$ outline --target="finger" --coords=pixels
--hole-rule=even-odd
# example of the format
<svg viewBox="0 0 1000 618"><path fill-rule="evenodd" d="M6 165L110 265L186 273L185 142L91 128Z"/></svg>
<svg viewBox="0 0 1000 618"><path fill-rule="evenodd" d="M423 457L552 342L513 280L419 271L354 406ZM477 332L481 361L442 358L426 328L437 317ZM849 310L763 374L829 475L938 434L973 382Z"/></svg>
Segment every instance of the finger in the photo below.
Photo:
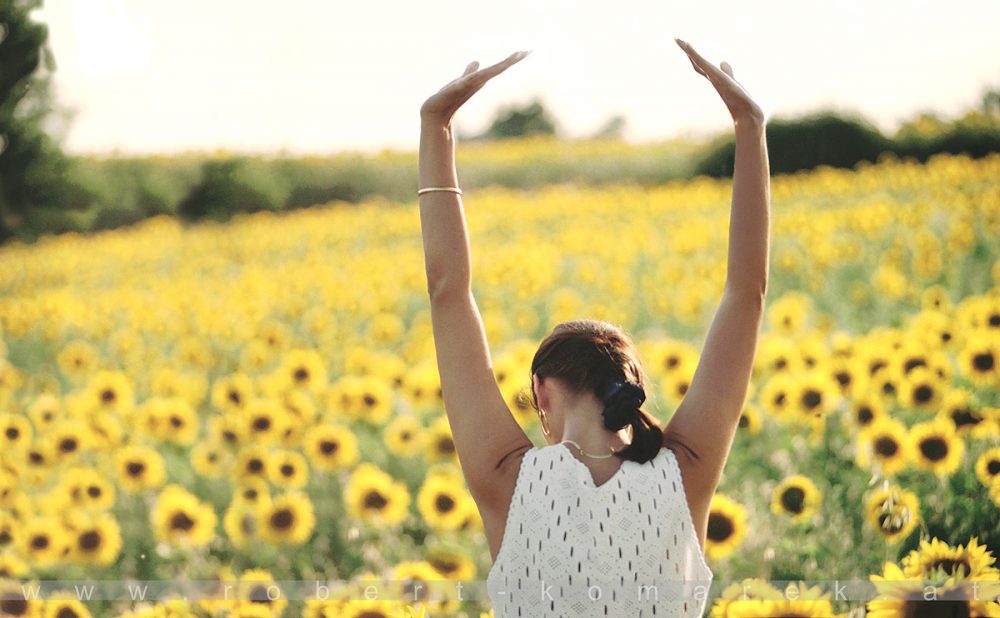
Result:
<svg viewBox="0 0 1000 618"><path fill-rule="evenodd" d="M468 65L464 71L462 76L467 75L477 70L479 66L479 61L473 61Z"/></svg>
<svg viewBox="0 0 1000 618"><path fill-rule="evenodd" d="M735 80L732 67L727 62L723 61L720 65L720 68L728 75Z"/></svg>
<svg viewBox="0 0 1000 618"><path fill-rule="evenodd" d="M514 64L518 62L531 53L531 50L515 52L503 60L480 70L475 76L479 78L490 79L501 73Z"/></svg>
<svg viewBox="0 0 1000 618"><path fill-rule="evenodd" d="M688 42L677 39L678 44L688 53L689 57L693 59L694 63L704 71L707 77L720 77L726 75L723 71L700 55Z"/></svg>
<svg viewBox="0 0 1000 618"><path fill-rule="evenodd" d="M697 72L702 75L706 77L708 77L708 76L694 61L690 56L688 58L695 70Z"/></svg>

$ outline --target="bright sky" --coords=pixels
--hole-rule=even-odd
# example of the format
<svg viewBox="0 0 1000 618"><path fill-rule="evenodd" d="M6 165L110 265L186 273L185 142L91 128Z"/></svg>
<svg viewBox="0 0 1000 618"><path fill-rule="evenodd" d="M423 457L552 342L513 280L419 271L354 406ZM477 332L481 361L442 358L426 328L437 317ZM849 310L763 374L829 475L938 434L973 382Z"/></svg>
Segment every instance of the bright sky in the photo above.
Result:
<svg viewBox="0 0 1000 618"><path fill-rule="evenodd" d="M976 104L987 86L1000 87L1000 3L995 0L840 0L836 2L716 0L506 0L488 3L474 0L211 0L47 0L35 16L49 25L51 47L56 57L55 93L60 104L76 112L66 127L64 145L69 151L141 153L216 149L321 153L341 150L416 149L419 136L419 106L474 59L486 66L524 48L534 52L482 89L458 111L453 124L464 133L484 131L500 106L540 98L569 137L588 135L617 113L627 117L626 139L640 142L730 129L731 117L710 83L694 70L672 37L684 38L712 62L729 61L738 79L771 118L827 108L859 112L885 131L923 109L951 117Z"/></svg>

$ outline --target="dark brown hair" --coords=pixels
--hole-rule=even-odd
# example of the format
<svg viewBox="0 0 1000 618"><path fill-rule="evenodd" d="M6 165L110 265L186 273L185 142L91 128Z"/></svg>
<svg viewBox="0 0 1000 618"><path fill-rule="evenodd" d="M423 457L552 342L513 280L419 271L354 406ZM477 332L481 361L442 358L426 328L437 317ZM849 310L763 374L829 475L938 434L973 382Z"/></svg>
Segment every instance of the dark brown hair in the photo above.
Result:
<svg viewBox="0 0 1000 618"><path fill-rule="evenodd" d="M561 323L541 342L531 364L531 376L537 374L540 379L551 377L556 378L574 393L590 392L607 405L605 396L616 382L634 382L648 392L647 378L642 367L638 351L629 336L619 326L600 320L580 319ZM621 458L642 463L654 458L664 444L663 431L658 420L644 411L640 406L632 408L628 416L633 429L631 443L615 454ZM614 426L614 419L618 414L604 414L605 427L613 431L622 428ZM532 406L538 411L537 397L532 388ZM619 401L611 401L612 405L619 406Z"/></svg>

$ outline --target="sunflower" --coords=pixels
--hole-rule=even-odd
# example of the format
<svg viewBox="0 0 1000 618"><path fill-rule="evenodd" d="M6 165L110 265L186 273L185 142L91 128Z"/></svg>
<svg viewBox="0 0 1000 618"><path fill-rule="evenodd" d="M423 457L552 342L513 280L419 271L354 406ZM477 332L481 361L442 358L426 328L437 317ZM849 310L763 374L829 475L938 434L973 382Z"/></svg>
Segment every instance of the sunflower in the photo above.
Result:
<svg viewBox="0 0 1000 618"><path fill-rule="evenodd" d="M433 364L423 364L417 367L412 368L405 374L402 392L408 401L416 408L420 409L438 405L442 402L440 395L440 375Z"/></svg>
<svg viewBox="0 0 1000 618"><path fill-rule="evenodd" d="M379 426L387 422L391 415L394 398L393 390L387 382L376 376L366 376L360 380L358 396L355 402L355 418Z"/></svg>
<svg viewBox="0 0 1000 618"><path fill-rule="evenodd" d="M959 368L962 374L977 387L997 386L1000 382L1000 339L997 335L989 336L983 331L977 331L969 334L963 345L957 354Z"/></svg>
<svg viewBox="0 0 1000 618"><path fill-rule="evenodd" d="M977 600L996 592L994 583L989 580L974 580L978 590L972 589L968 577L951 576L935 580L935 585L929 585L917 578L932 579L931 577L908 573L893 562L886 561L881 573L868 576L876 588L877 596L866 603L866 615L875 618L895 618L899 616L1000 616L1000 604L994 601ZM943 569L933 571L936 575L941 574Z"/></svg>
<svg viewBox="0 0 1000 618"><path fill-rule="evenodd" d="M37 396L29 406L27 412L33 424L40 429L47 428L66 414L65 410L60 399L54 395L49 393L44 393Z"/></svg>
<svg viewBox="0 0 1000 618"><path fill-rule="evenodd" d="M235 605L226 615L233 616L264 616L271 617L282 616L284 611L288 604L287 596L268 570L260 568L252 568L243 572L235 583L237 600Z"/></svg>
<svg viewBox="0 0 1000 618"><path fill-rule="evenodd" d="M972 403L974 393L967 388L960 387L956 388L949 388L944 394L942 403L936 415L947 420L954 426L957 436L964 437L987 438L992 435L996 427L990 420L987 411Z"/></svg>
<svg viewBox="0 0 1000 618"><path fill-rule="evenodd" d="M31 443L33 435L32 427L27 418L22 415L16 415L8 413L0 413L0 449L7 453L10 449L21 448Z"/></svg>
<svg viewBox="0 0 1000 618"><path fill-rule="evenodd" d="M921 366L915 368L904 374L900 382L898 393L899 402L903 407L912 408L923 411L929 411L937 408L943 400L943 393L945 386L927 367Z"/></svg>
<svg viewBox="0 0 1000 618"><path fill-rule="evenodd" d="M42 607L41 612L42 618L91 618L92 614L83 602L73 598L61 598L57 600L45 600L41 602ZM60 596L64 597L72 593L67 592L62 594L57 593L53 596Z"/></svg>
<svg viewBox="0 0 1000 618"><path fill-rule="evenodd" d="M0 580L7 578L22 578L28 574L30 570L29 565L16 555L13 550L8 552L0 552Z"/></svg>
<svg viewBox="0 0 1000 618"><path fill-rule="evenodd" d="M310 349L295 348L288 351L282 359L279 370L283 375L292 388L303 389L317 394L325 390L327 383L327 371L325 362L317 351Z"/></svg>
<svg viewBox="0 0 1000 618"><path fill-rule="evenodd" d="M372 523L393 524L399 523L407 515L411 497L404 483L397 481L373 464L365 462L358 465L352 473L345 489L345 498L350 515Z"/></svg>
<svg viewBox="0 0 1000 618"><path fill-rule="evenodd" d="M458 461L449 421L446 415L438 415L429 425L424 443L424 451L425 457L429 462Z"/></svg>
<svg viewBox="0 0 1000 618"><path fill-rule="evenodd" d="M312 395L305 391L299 390L290 390L281 394L280 401L285 410L293 420L298 430L311 425L315 422L317 415L317 405Z"/></svg>
<svg viewBox="0 0 1000 618"><path fill-rule="evenodd" d="M242 411L250 401L257 396L253 381L247 374L240 372L218 378L213 384L211 390L211 401L213 406L222 413L230 413Z"/></svg>
<svg viewBox="0 0 1000 618"><path fill-rule="evenodd" d="M988 494L994 505L1000 508L1000 480L994 480L988 487Z"/></svg>
<svg viewBox="0 0 1000 618"><path fill-rule="evenodd" d="M921 538L919 548L911 550L908 555L902 558L900 566L906 577L931 579L937 577L938 569L942 570L946 576L967 579L973 579L983 576L1000 577L1000 571L992 565L996 560L987 547L978 543L978 536L972 536L967 545L954 547L936 538L929 541Z"/></svg>
<svg viewBox="0 0 1000 618"><path fill-rule="evenodd" d="M65 497L67 505L73 507L90 507L98 509L109 509L114 505L116 492L114 484L106 479L97 469L75 466L67 470L55 489Z"/></svg>
<svg viewBox="0 0 1000 618"><path fill-rule="evenodd" d="M343 469L356 464L359 459L358 441L356 435L345 425L325 423L310 428L305 434L303 440L303 446L311 464L318 469L328 471Z"/></svg>
<svg viewBox="0 0 1000 618"><path fill-rule="evenodd" d="M135 493L158 487L163 484L165 477L165 467L162 455L157 451L149 447L138 445L126 445L116 452L116 466L118 473L118 484L124 491Z"/></svg>
<svg viewBox="0 0 1000 618"><path fill-rule="evenodd" d="M266 467L269 479L275 486L283 488L299 488L304 487L308 480L309 474L308 464L304 456L297 451L283 449L272 452Z"/></svg>
<svg viewBox="0 0 1000 618"><path fill-rule="evenodd" d="M795 404L793 399L797 389L796 379L791 375L786 373L778 373L770 377L762 388L760 394L760 403L763 410L777 419L782 420L788 419Z"/></svg>
<svg viewBox="0 0 1000 618"><path fill-rule="evenodd" d="M763 599L744 598L742 595L725 603L725 616L735 618L769 618L773 617L818 618L847 618L847 614L834 612L830 599L830 592L823 592L820 586L811 587L802 582L789 582L784 590L771 592L763 588L759 591Z"/></svg>
<svg viewBox="0 0 1000 618"><path fill-rule="evenodd" d="M866 394L871 394L879 397L886 403L892 402L898 398L899 387L903 377L902 371L895 364L883 366L876 370L869 380Z"/></svg>
<svg viewBox="0 0 1000 618"><path fill-rule="evenodd" d="M452 613L457 610L460 604L459 600L449 595L455 587L442 580L435 567L423 559L418 561L402 561L393 568L390 589L391 598L410 599L415 600L415 608L421 608L435 615ZM398 585L399 591L395 590Z"/></svg>
<svg viewBox="0 0 1000 618"><path fill-rule="evenodd" d="M383 431L383 438L387 448L391 454L397 457L407 457L415 455L420 451L423 426L419 419L410 414L403 414L395 417L388 423Z"/></svg>
<svg viewBox="0 0 1000 618"><path fill-rule="evenodd" d="M246 434L250 440L259 444L274 444L281 441L286 427L290 422L289 416L280 403L276 399L269 397L259 397L248 403L240 415Z"/></svg>
<svg viewBox="0 0 1000 618"><path fill-rule="evenodd" d="M884 481L881 488L872 492L865 501L865 520L883 536L887 543L893 543L906 538L916 527L920 520L920 501L915 493Z"/></svg>
<svg viewBox="0 0 1000 618"><path fill-rule="evenodd" d="M190 453L190 459L192 467L199 475L209 478L218 478L224 475L231 464L231 456L219 446L209 441L203 441L194 445Z"/></svg>
<svg viewBox="0 0 1000 618"><path fill-rule="evenodd" d="M862 395L851 400L845 418L845 423L851 432L864 431L870 428L875 421L885 416L886 412L885 405L879 397L868 395Z"/></svg>
<svg viewBox="0 0 1000 618"><path fill-rule="evenodd" d="M172 398L155 398L159 405L155 409L157 415L155 436L159 439L181 446L189 446L197 440L200 427L197 412L187 400L179 397Z"/></svg>
<svg viewBox="0 0 1000 618"><path fill-rule="evenodd" d="M747 517L746 508L741 504L720 493L715 493L712 499L708 518L706 542L706 552L711 559L723 558L732 553L734 549L742 543L747 531Z"/></svg>
<svg viewBox="0 0 1000 618"><path fill-rule="evenodd" d="M417 508L424 520L435 530L455 530L460 526L464 518L465 503L468 497L450 477L435 475L425 479L417 494Z"/></svg>
<svg viewBox="0 0 1000 618"><path fill-rule="evenodd" d="M244 549L249 546L250 542L256 540L260 527L260 518L259 514L263 506L271 501L268 497L259 502L253 503L234 498L226 509L223 518L223 529L226 535L236 548Z"/></svg>
<svg viewBox="0 0 1000 618"><path fill-rule="evenodd" d="M211 506L202 502L195 496L179 485L171 484L164 488L157 497L155 504L150 513L154 533L159 540L191 546L202 546L213 539L217 517Z"/></svg>
<svg viewBox="0 0 1000 618"><path fill-rule="evenodd" d="M771 508L773 513L781 515L788 515L793 522L799 523L808 520L818 509L822 501L823 495L810 478L800 474L796 474L785 479L776 487L772 495Z"/></svg>
<svg viewBox="0 0 1000 618"><path fill-rule="evenodd" d="M952 474L962 462L965 446L964 441L956 436L953 425L949 422L939 418L934 420L914 425L910 430L910 436L913 446L914 462L918 468L929 470L940 476L946 476Z"/></svg>
<svg viewBox="0 0 1000 618"><path fill-rule="evenodd" d="M458 581L472 579L476 573L475 564L459 551L453 551L436 547L428 550L425 560L433 566L443 579L454 580Z"/></svg>
<svg viewBox="0 0 1000 618"><path fill-rule="evenodd" d="M762 337L759 351L754 360L754 372L768 371L777 374L792 374L804 368L802 358L798 352L798 347L795 341L787 337L769 334ZM694 360L697 361L697 355Z"/></svg>
<svg viewBox="0 0 1000 618"><path fill-rule="evenodd" d="M44 601L28 598L24 591L23 582L7 582L0 579L0 616L16 618L41 618ZM35 582L29 582L26 588L31 589L35 587Z"/></svg>
<svg viewBox="0 0 1000 618"><path fill-rule="evenodd" d="M912 442L906 427L899 421L890 417L882 417L873 422L869 428L859 433L856 442L857 448L856 461L859 466L866 467L873 463L878 466L882 475L890 476L904 469L909 463L912 457Z"/></svg>
<svg viewBox="0 0 1000 618"><path fill-rule="evenodd" d="M275 543L283 543L299 545L306 541L315 527L315 520L313 504L305 493L299 492L287 492L276 496L261 507L259 519L261 537Z"/></svg>
<svg viewBox="0 0 1000 618"><path fill-rule="evenodd" d="M1000 479L1000 446L990 448L979 456L975 464L975 472L977 477L984 485L988 487L994 482Z"/></svg>
<svg viewBox="0 0 1000 618"><path fill-rule="evenodd" d="M122 538L120 528L116 519L112 514L105 512L92 513L77 510L71 512L67 517L67 531L72 539L72 550L71 559L85 565L107 566L116 560L122 546Z"/></svg>
<svg viewBox="0 0 1000 618"><path fill-rule="evenodd" d="M189 335L181 338L175 343L171 360L176 364L198 371L206 370L214 365L217 360L209 344L203 338L193 335Z"/></svg>
<svg viewBox="0 0 1000 618"><path fill-rule="evenodd" d="M247 429L237 414L224 414L213 416L207 420L206 424L207 428L208 440L218 443L227 447L234 448L242 446L246 444Z"/></svg>
<svg viewBox="0 0 1000 618"><path fill-rule="evenodd" d="M73 382L82 382L86 377L91 375L97 368L100 355L97 348L89 342L77 339L70 342L63 346L57 354L56 359L60 371Z"/></svg>
<svg viewBox="0 0 1000 618"><path fill-rule="evenodd" d="M134 390L131 380L122 372L102 369L95 372L87 385L86 390L90 410L112 411L124 415L130 412L134 404Z"/></svg>
<svg viewBox="0 0 1000 618"><path fill-rule="evenodd" d="M346 602L335 612L327 615L335 615L339 618L407 618L411 615L406 613L404 602L396 600L383 600L353 599Z"/></svg>
<svg viewBox="0 0 1000 618"><path fill-rule="evenodd" d="M509 385L501 390L503 397L508 408L519 425L525 426L538 419L533 403L530 384L523 384L519 386Z"/></svg>
<svg viewBox="0 0 1000 618"><path fill-rule="evenodd" d="M247 373L260 373L267 369L271 365L275 355L267 343L257 337L246 342L240 351L238 365L240 370Z"/></svg>
<svg viewBox="0 0 1000 618"><path fill-rule="evenodd" d="M740 581L735 581L722 590L719 596L711 605L710 616L717 617L729 616L729 608L735 601L745 601L771 599L781 599L781 592L767 580L756 578L745 578ZM748 604L743 607L750 607Z"/></svg>
<svg viewBox="0 0 1000 618"><path fill-rule="evenodd" d="M852 398L863 389L866 377L858 364L850 358L839 356L833 356L825 365L825 370L837 385L840 395L847 398Z"/></svg>
<svg viewBox="0 0 1000 618"><path fill-rule="evenodd" d="M236 455L236 462L234 466L234 471L237 479L241 480L248 477L258 477L263 479L267 479L269 474L268 465L270 462L269 450L265 447L261 445L251 445L239 449Z"/></svg>
<svg viewBox="0 0 1000 618"><path fill-rule="evenodd" d="M790 410L794 418L808 424L816 420L821 420L834 409L840 398L839 389L836 382L826 371L813 369L799 375L795 383L794 389L790 392L791 404Z"/></svg>
<svg viewBox="0 0 1000 618"><path fill-rule="evenodd" d="M738 429L753 434L757 434L761 431L762 425L762 416L759 407L751 403L747 403L744 407L738 422Z"/></svg>
<svg viewBox="0 0 1000 618"><path fill-rule="evenodd" d="M74 460L84 451L89 449L92 443L91 436L85 423L75 420L69 420L58 424L50 434L54 448L53 452L57 460L64 462Z"/></svg>
<svg viewBox="0 0 1000 618"><path fill-rule="evenodd" d="M812 299L802 292L791 291L784 294L779 298L768 302L767 312L767 321L775 332L784 335L793 335L803 331L811 308Z"/></svg>
<svg viewBox="0 0 1000 618"><path fill-rule="evenodd" d="M37 516L24 521L15 536L18 543L19 555L25 559L34 567L44 567L55 564L63 559L66 550L70 545L70 538L64 526L55 518L51 516Z"/></svg>

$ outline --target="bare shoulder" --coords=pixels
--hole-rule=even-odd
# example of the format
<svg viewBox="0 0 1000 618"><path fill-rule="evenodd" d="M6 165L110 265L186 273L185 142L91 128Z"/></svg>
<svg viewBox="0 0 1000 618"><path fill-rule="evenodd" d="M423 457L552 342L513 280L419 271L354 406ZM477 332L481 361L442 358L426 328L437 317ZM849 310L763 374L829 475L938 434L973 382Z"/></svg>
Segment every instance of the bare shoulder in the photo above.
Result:
<svg viewBox="0 0 1000 618"><path fill-rule="evenodd" d="M489 491L482 494L477 501L477 506L480 512L488 542L492 559L495 561L501 545L516 482L526 455L534 446L530 444L519 446L504 456L497 468L495 476L495 482L491 484Z"/></svg>

